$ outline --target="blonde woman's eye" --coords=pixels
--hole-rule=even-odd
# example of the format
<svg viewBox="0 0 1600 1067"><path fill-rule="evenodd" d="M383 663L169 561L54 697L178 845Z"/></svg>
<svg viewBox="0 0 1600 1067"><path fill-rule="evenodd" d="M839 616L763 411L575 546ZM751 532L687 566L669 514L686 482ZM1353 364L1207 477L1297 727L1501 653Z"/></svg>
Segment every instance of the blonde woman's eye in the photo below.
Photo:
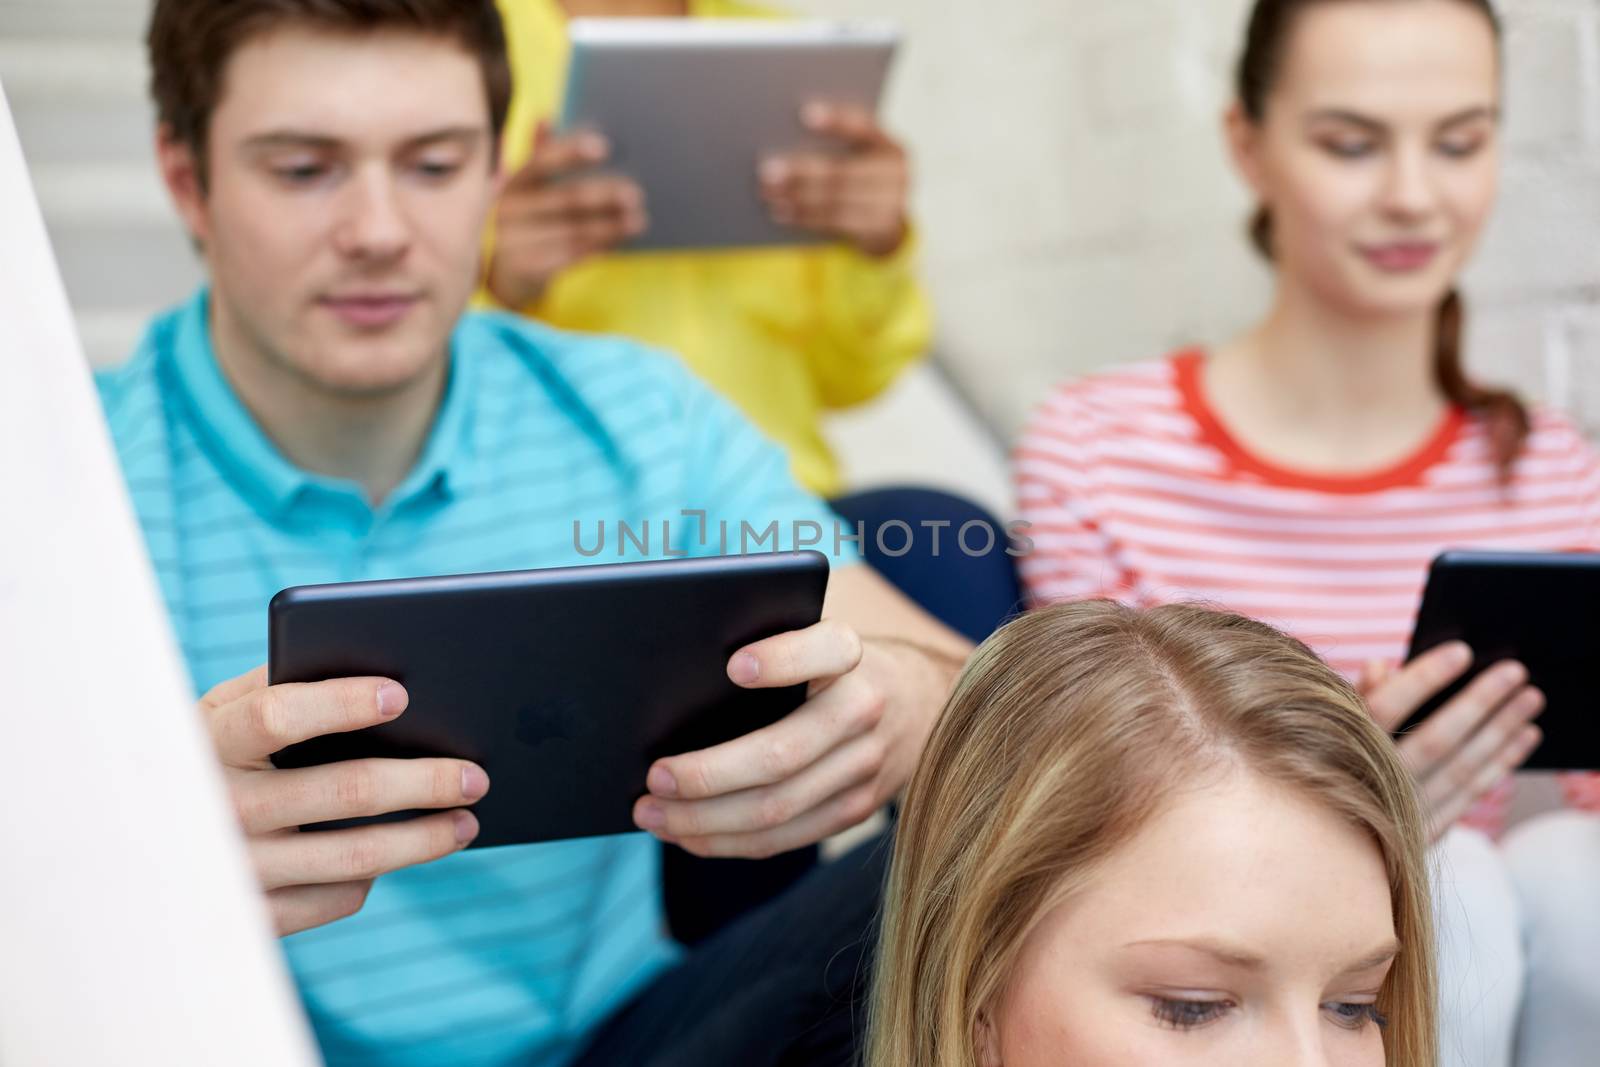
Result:
<svg viewBox="0 0 1600 1067"><path fill-rule="evenodd" d="M1187 1030L1202 1026L1219 1018L1234 1005L1228 1000L1197 1000L1151 997L1152 1011L1156 1018L1164 1025L1174 1029Z"/></svg>
<svg viewBox="0 0 1600 1067"><path fill-rule="evenodd" d="M1334 1002L1323 1006L1337 1024L1351 1030L1359 1030L1370 1024L1378 1026L1380 1029L1388 1027L1388 1018L1378 1011L1375 1003Z"/></svg>

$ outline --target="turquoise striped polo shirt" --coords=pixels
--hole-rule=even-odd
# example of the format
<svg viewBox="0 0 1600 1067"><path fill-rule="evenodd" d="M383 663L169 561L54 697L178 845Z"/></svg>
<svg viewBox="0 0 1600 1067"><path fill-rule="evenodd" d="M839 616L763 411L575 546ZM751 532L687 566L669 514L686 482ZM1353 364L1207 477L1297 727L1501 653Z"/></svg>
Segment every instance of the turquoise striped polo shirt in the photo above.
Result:
<svg viewBox="0 0 1600 1067"><path fill-rule="evenodd" d="M675 553L697 555L794 545L827 530L819 547L838 563L856 560L824 505L795 485L783 453L676 361L625 340L563 333L507 315L468 313L453 334L447 393L416 468L380 507L371 507L359 486L299 470L281 455L238 400L213 359L205 293L156 320L130 362L98 376L102 399L144 534L197 692L266 661L268 600L281 588L299 584L594 563ZM658 845L643 833L466 853L380 878L357 916L285 938L282 944L329 1065L559 1065L572 1058L586 1034L675 958L660 905Z"/></svg>

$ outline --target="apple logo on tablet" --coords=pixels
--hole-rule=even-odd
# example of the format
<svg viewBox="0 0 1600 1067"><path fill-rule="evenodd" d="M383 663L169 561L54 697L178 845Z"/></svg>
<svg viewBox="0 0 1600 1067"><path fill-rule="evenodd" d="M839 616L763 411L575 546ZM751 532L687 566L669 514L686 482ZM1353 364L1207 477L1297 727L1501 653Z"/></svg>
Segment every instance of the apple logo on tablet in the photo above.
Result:
<svg viewBox="0 0 1600 1067"><path fill-rule="evenodd" d="M536 700L518 709L514 737L524 745L537 748L554 741L570 741L576 738L575 727L583 720L582 712L577 699Z"/></svg>

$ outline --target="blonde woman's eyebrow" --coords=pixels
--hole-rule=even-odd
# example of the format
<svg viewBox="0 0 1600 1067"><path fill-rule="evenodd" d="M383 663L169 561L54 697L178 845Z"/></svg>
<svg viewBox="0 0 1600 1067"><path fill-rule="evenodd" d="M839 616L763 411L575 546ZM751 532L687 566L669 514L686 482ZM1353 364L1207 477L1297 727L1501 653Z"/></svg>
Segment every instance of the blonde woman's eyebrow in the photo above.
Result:
<svg viewBox="0 0 1600 1067"><path fill-rule="evenodd" d="M1244 948L1211 938L1165 938L1140 940L1123 944L1123 948L1153 947L1158 948L1180 948L1205 954L1227 965L1240 968L1259 970L1267 964L1265 958Z"/></svg>
<svg viewBox="0 0 1600 1067"><path fill-rule="evenodd" d="M1371 970L1389 963L1397 957L1401 947L1398 940L1392 940L1343 969L1342 974L1354 974Z"/></svg>

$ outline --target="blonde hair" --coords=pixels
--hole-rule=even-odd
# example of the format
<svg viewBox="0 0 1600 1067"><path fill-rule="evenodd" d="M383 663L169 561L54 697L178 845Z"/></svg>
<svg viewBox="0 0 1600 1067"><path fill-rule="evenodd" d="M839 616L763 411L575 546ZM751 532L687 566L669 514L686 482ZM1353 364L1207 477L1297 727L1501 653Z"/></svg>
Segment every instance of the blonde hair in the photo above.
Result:
<svg viewBox="0 0 1600 1067"><path fill-rule="evenodd" d="M1038 919L1089 878L1096 866L1158 811L1174 785L1208 766L1238 766L1294 789L1370 835L1383 855L1390 883L1394 925L1401 949L1379 995L1378 1009L1390 1019L1385 1040L1388 1067L1434 1067L1436 1051L1432 937L1422 816L1409 774L1352 687L1294 638L1242 617L1185 605L1135 610L1100 600L1043 608L1008 625L979 648L956 685L908 789L895 844L870 1008L869 1067L977 1067L976 1025L1000 997L1022 944Z"/></svg>

